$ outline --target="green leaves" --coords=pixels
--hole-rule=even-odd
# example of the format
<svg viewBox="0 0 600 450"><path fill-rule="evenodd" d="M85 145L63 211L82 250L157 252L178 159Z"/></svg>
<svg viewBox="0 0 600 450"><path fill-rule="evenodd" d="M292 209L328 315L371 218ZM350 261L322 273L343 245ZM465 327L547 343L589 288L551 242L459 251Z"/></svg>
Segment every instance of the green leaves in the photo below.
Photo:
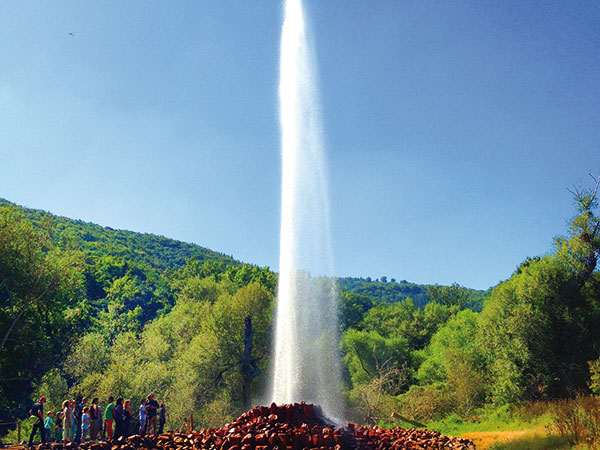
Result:
<svg viewBox="0 0 600 450"><path fill-rule="evenodd" d="M85 320L86 304L84 297L83 256L80 252L54 247L51 234L52 222L45 217L36 228L14 208L0 207L0 384L6 395L2 400L9 402L23 399L30 391L26 381L41 375L44 371L57 364L66 349L66 345L75 332L77 320ZM5 410L8 406L0 404L0 410Z"/></svg>

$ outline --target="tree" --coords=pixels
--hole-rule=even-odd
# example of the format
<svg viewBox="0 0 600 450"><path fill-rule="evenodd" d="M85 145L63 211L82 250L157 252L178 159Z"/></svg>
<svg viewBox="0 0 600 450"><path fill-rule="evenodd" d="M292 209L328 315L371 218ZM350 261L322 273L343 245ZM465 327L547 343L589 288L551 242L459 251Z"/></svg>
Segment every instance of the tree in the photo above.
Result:
<svg viewBox="0 0 600 450"><path fill-rule="evenodd" d="M418 371L418 377L421 384L426 385L433 385L437 383L444 383L453 401L453 408L460 414L466 416L470 415L474 408L482 405L485 398L486 376L487 372L486 361L476 337L479 331L478 314L468 310L463 310L449 320L433 336L429 345L424 352L425 358Z"/></svg>
<svg viewBox="0 0 600 450"><path fill-rule="evenodd" d="M349 328L357 328L367 312L374 306L373 300L368 296L352 293L347 288L338 293L338 300L341 324L341 329L345 330Z"/></svg>
<svg viewBox="0 0 600 450"><path fill-rule="evenodd" d="M600 276L596 269L600 245L598 235L600 223L596 215L598 183L591 190L576 192L575 198L578 214L571 222L568 236L557 238L555 252L542 258L528 258L517 270L510 279L495 288L482 313L480 330L483 348L487 351L491 376L492 397L498 402L503 403L517 400L568 396L577 390L585 388L589 375L587 362L597 358L597 349L600 344L600 330L597 325L600 321Z"/></svg>
<svg viewBox="0 0 600 450"><path fill-rule="evenodd" d="M383 420L388 420L395 412L396 401L394 397L402 391L407 383L407 370L405 366L399 367L392 366L385 362L377 368L377 375L367 382L359 385L354 389L353 395L356 399L357 409L361 417L361 422L365 423L376 424Z"/></svg>
<svg viewBox="0 0 600 450"><path fill-rule="evenodd" d="M558 246L567 245L571 256L583 265L584 269L581 274L581 282L585 283L587 280L596 269L600 255L600 217L597 216L596 211L598 207L598 191L600 187L600 177L596 178L590 175L596 184L591 188L575 188L572 192L576 206L579 214L573 219L570 225L571 240L566 241L560 238L556 241Z"/></svg>
<svg viewBox="0 0 600 450"><path fill-rule="evenodd" d="M36 403L41 396L46 396L47 401L44 407L45 411L51 411L56 412L62 410L62 402L68 397L68 386L66 380L57 368L53 368L48 371L34 387L34 391L31 399Z"/></svg>
<svg viewBox="0 0 600 450"><path fill-rule="evenodd" d="M469 291L456 283L454 283L450 286L446 286L432 285L427 287L427 296L433 301L448 306L454 306L460 309L468 308L469 302Z"/></svg>
<svg viewBox="0 0 600 450"><path fill-rule="evenodd" d="M28 396L31 378L37 379L64 356L65 344L75 332L75 322L86 318L86 307L82 272L83 258L80 252L54 246L51 233L52 223L50 218L46 217L37 228L12 207L0 207L0 385L6 401L26 401L21 397ZM5 404L0 406L2 413L11 413L10 408Z"/></svg>
<svg viewBox="0 0 600 450"><path fill-rule="evenodd" d="M401 337L406 339L412 351L424 348L440 325L446 322L457 311L457 307L452 307L432 302L427 304L423 310L416 307L410 296L408 299L394 304L381 303L370 309L365 315L360 325L361 330L374 331L386 338Z"/></svg>
<svg viewBox="0 0 600 450"><path fill-rule="evenodd" d="M345 354L345 359L350 375L354 387L371 382L374 378L382 377L383 373L395 368L409 368L412 364L412 358L408 342L405 338L385 338L375 331L361 331L350 329L344 333L342 340L342 348ZM402 370L403 377L408 374L408 370Z"/></svg>

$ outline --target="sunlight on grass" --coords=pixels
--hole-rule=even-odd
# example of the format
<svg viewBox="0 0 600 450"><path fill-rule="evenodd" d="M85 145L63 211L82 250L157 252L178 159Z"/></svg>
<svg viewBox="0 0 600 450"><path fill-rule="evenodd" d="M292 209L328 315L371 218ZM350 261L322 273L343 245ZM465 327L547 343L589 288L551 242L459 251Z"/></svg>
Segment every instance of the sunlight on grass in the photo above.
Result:
<svg viewBox="0 0 600 450"><path fill-rule="evenodd" d="M571 440L567 437L551 435L536 435L531 436L531 435L493 444L488 447L476 447L480 449L488 448L490 450L568 450L572 448Z"/></svg>

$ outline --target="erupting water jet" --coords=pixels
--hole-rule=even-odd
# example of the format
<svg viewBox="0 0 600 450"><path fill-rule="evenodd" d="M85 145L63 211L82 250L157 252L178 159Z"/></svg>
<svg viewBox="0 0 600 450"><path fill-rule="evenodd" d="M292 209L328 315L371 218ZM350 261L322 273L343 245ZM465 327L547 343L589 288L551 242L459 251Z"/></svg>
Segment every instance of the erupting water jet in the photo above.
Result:
<svg viewBox="0 0 600 450"><path fill-rule="evenodd" d="M275 348L272 400L278 403L289 403L306 401L320 404L330 418L343 418L342 386L338 346L339 334L335 283L333 276L330 236L328 193L323 151L323 141L315 58L308 38L301 0L286 0L281 40L279 97L280 106L282 168L282 185L279 280L276 317Z"/></svg>

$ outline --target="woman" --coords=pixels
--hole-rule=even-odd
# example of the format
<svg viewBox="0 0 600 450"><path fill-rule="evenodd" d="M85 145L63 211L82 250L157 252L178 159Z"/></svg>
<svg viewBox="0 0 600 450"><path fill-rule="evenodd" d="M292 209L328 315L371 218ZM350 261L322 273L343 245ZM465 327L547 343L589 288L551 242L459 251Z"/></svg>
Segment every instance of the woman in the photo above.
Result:
<svg viewBox="0 0 600 450"><path fill-rule="evenodd" d="M63 417L63 445L67 445L67 442L71 442L73 438L73 421L72 417L73 413L70 405L70 401L66 400L62 403Z"/></svg>
<svg viewBox="0 0 600 450"><path fill-rule="evenodd" d="M90 440L95 441L97 437L100 430L99 425L100 425L99 416L99 409L98 405L99 399L97 398L93 398L89 413L90 425Z"/></svg>
<svg viewBox="0 0 600 450"><path fill-rule="evenodd" d="M123 398L119 397L116 402L113 413L115 425L115 431L113 439L117 439L123 435Z"/></svg>
<svg viewBox="0 0 600 450"><path fill-rule="evenodd" d="M123 408L123 425L122 429L123 433L123 436L128 437L130 433L131 410L130 409L130 400L125 400Z"/></svg>
<svg viewBox="0 0 600 450"><path fill-rule="evenodd" d="M76 436L77 432L77 428L78 424L75 415L76 402L73 398L70 402L71 414L71 420L72 436L72 440L74 440Z"/></svg>

